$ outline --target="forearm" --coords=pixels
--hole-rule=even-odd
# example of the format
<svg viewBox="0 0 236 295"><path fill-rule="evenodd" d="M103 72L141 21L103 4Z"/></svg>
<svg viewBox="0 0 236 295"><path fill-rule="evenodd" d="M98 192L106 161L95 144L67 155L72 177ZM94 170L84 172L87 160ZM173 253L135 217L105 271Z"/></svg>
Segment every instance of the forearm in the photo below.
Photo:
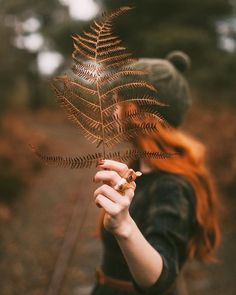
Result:
<svg viewBox="0 0 236 295"><path fill-rule="evenodd" d="M119 233L115 235L119 245L128 265L131 273L133 277L137 284L141 287L148 287L154 284L158 279L162 271L163 263L162 259L160 255L149 243L142 234L133 219L129 216L125 222Z"/></svg>
<svg viewBox="0 0 236 295"><path fill-rule="evenodd" d="M142 288L151 287L158 279L162 271L163 265L162 257L160 255L148 242L144 237L131 217L129 213L129 207L134 196L134 188L125 189L125 195L121 194L113 188L113 187L121 181L121 175L124 175L128 168L125 164L110 160L104 160L100 166L101 170L97 172L94 178L94 182L102 181L107 183L99 187L94 193L95 203L105 209L105 213L103 223L105 228L115 236L117 240L129 267L131 273L136 283Z"/></svg>

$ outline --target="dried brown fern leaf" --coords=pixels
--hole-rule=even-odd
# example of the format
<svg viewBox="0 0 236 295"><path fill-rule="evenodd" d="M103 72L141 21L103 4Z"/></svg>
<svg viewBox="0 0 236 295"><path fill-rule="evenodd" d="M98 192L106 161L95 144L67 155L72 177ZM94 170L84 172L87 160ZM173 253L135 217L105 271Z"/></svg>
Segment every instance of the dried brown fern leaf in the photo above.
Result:
<svg viewBox="0 0 236 295"><path fill-rule="evenodd" d="M130 150L126 150L123 154L119 151L111 152L107 154L107 159L111 159L118 160L124 162L126 162L130 160L134 160L142 158L146 158L146 159L150 158L167 159L177 155L177 153L172 153L158 152L148 151Z"/></svg>
<svg viewBox="0 0 236 295"><path fill-rule="evenodd" d="M117 126L119 127L112 130L109 130L106 132L107 136L107 138L105 142L105 146L110 148L111 147L122 142L130 141L130 140L139 135L147 134L151 134L152 132L157 133L158 129L156 124L143 122L143 123L132 125L134 126L127 127Z"/></svg>
<svg viewBox="0 0 236 295"><path fill-rule="evenodd" d="M57 166L57 167L74 169L83 168L87 168L96 167L98 160L102 159L102 154L100 153L90 154L82 156L72 157L55 156L53 155L51 156L43 154L41 152L31 145L29 146L37 156L44 162L48 165ZM125 162L129 160L134 160L142 158L152 158L154 157L160 159L166 159L178 154L176 153L171 153L173 154L161 152L142 151L134 150L127 150L122 154L120 151L110 152L106 154L106 159L112 159L121 161Z"/></svg>
<svg viewBox="0 0 236 295"><path fill-rule="evenodd" d="M73 80L73 81L69 79L66 76L56 77L55 81L59 81L63 82L65 88L67 85L68 89L69 87L78 91L84 92L88 95L97 95L97 91L91 87L90 87L78 80Z"/></svg>
<svg viewBox="0 0 236 295"><path fill-rule="evenodd" d="M121 119L118 114L115 114L106 118L104 122L105 126L105 128L113 128L111 127L119 123L119 126L124 126L129 123L132 120L138 119L139 121L148 119L152 119L156 120L161 124L164 126L169 127L168 123L162 115L156 110L157 111L150 110L150 106L144 109L146 110L130 110L124 113Z"/></svg>
<svg viewBox="0 0 236 295"><path fill-rule="evenodd" d="M117 70L115 69L119 68L123 66L126 66L131 65L138 61L138 59L136 58L127 58L126 60L116 61L114 62L103 66L103 70L105 71L112 70Z"/></svg>
<svg viewBox="0 0 236 295"><path fill-rule="evenodd" d="M149 83L145 81L134 81L136 82L123 83L109 89L104 93L101 96L102 99L108 98L110 94L119 93L120 91L133 89L140 88L145 88L152 91L156 91L156 89Z"/></svg>
<svg viewBox="0 0 236 295"><path fill-rule="evenodd" d="M69 119L78 126L86 138L93 142L91 143L96 143L101 142L102 138L101 134L102 130L101 122L97 119L92 117L91 115L87 115L85 112L81 112L80 109L75 107L68 98L69 95L63 94L59 92L57 96L59 104L62 108L66 114ZM94 108L93 104L88 106L91 108L91 112L94 112ZM95 129L97 130L96 134L92 131Z"/></svg>
<svg viewBox="0 0 236 295"><path fill-rule="evenodd" d="M142 76L146 74L146 72L145 71L137 70L130 68L124 68L114 73L109 73L109 74L104 76L101 80L101 85L103 85L103 84L115 81L121 77L130 76Z"/></svg>
<svg viewBox="0 0 236 295"><path fill-rule="evenodd" d="M99 50L103 49L104 50L113 50L117 48L116 46L122 43L122 39L121 41L120 39L116 37L112 37L111 39L110 37L108 41L110 42L107 42L101 45L98 45L97 48ZM124 48L126 47L121 47Z"/></svg>
<svg viewBox="0 0 236 295"><path fill-rule="evenodd" d="M41 152L31 145L30 146L30 147L37 156L44 162L48 165L51 165L63 168L69 168L73 169L84 168L89 168L93 165L96 165L97 161L102 158L102 154L101 153L89 154L84 156L72 157L55 156L53 155L51 156L43 154Z"/></svg>
<svg viewBox="0 0 236 295"><path fill-rule="evenodd" d="M64 86L64 91L59 91L58 88L55 92L57 93L57 97L59 98L62 97L66 97L74 106L82 111L92 114L94 114L98 112L99 111L99 107L98 105L94 103L93 99L89 100L88 98L86 101L86 99L82 93L80 94L73 89L66 86ZM76 101L76 105L75 103Z"/></svg>
<svg viewBox="0 0 236 295"><path fill-rule="evenodd" d="M129 141L136 136L158 131L156 123L144 122L130 126L129 122L136 118L143 119L155 118L159 122L166 123L159 113L157 108L165 105L157 99L155 87L141 77L147 73L132 68L132 64L137 61L127 49L122 44L120 38L113 33L113 23L116 18L126 12L133 8L126 6L114 10L110 13L106 13L98 20L93 21L90 27L90 31L84 32L80 35L77 34L73 36L74 51L72 55L73 62L72 69L72 74L58 77L54 80L53 88L58 99L59 104L65 112L67 116L79 129L87 139L98 147L102 146L102 157L107 158L106 149L124 141ZM88 161L90 167L90 162L96 159L101 154L89 155L85 157L69 158L46 156L35 150L35 153L43 160L48 163L52 163L61 167L81 168L86 166L83 161ZM117 108L122 105L132 103L145 107L143 111L126 113L125 117L122 119L115 115Z"/></svg>
<svg viewBox="0 0 236 295"><path fill-rule="evenodd" d="M156 107L162 106L166 106L166 105L153 97L148 95L135 95L131 97L127 96L125 97L121 96L120 95L119 100L112 98L110 104L105 106L102 111L103 112L105 116L110 116L115 105L116 106L122 106L120 105L130 103L134 103L140 106L148 106L152 108L152 112L155 113L156 111Z"/></svg>
<svg viewBox="0 0 236 295"><path fill-rule="evenodd" d="M91 72L82 68L77 66L78 65L73 65L72 70L75 73L81 72L80 73L81 78L91 83L96 83L96 78L93 73L94 72Z"/></svg>

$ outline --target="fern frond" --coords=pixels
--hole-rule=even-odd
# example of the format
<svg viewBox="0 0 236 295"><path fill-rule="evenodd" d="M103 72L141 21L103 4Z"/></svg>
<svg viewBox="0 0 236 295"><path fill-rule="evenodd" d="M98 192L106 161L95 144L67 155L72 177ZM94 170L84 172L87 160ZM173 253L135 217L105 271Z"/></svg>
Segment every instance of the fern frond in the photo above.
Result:
<svg viewBox="0 0 236 295"><path fill-rule="evenodd" d="M96 95L97 93L97 91L87 86L83 85L81 81L77 80L78 81L73 81L69 79L68 78L63 76L64 77L60 77L56 78L56 80L61 81L66 85L72 87L79 88L81 90L86 92L91 95Z"/></svg>
<svg viewBox="0 0 236 295"><path fill-rule="evenodd" d="M93 22L95 26L99 29L102 29L102 25L101 24L100 25L98 21L94 20Z"/></svg>
<svg viewBox="0 0 236 295"><path fill-rule="evenodd" d="M84 35L90 37L88 38L92 38L92 39L97 41L97 35L90 32L84 32ZM96 43L97 43L97 42L96 41Z"/></svg>
<svg viewBox="0 0 236 295"><path fill-rule="evenodd" d="M120 61L116 61L114 62L103 66L103 70L105 71L112 70L118 68L118 69L122 67L122 66L126 66L134 63L138 61L138 59L134 58L128 58L130 59L125 59Z"/></svg>
<svg viewBox="0 0 236 295"><path fill-rule="evenodd" d="M146 88L152 91L156 91L156 90L152 85L145 81L138 81L136 82L124 83L120 85L113 87L112 87L107 91L101 95L101 98L103 98L107 96L108 94L113 93L121 92L122 90L131 89L142 88Z"/></svg>
<svg viewBox="0 0 236 295"><path fill-rule="evenodd" d="M96 52L96 48L93 46L86 44L86 42L81 38L79 37L81 36L72 36L73 40L74 39L76 46L79 45L85 50L87 50L93 54L97 53Z"/></svg>
<svg viewBox="0 0 236 295"><path fill-rule="evenodd" d="M97 44L103 43L102 45L98 45L97 48L98 51L102 49L107 49L115 47L121 43L122 41L117 37L112 37L112 40L106 40L108 41L104 40L102 43L100 39L100 42ZM108 42L111 41L113 42Z"/></svg>
<svg viewBox="0 0 236 295"><path fill-rule="evenodd" d="M144 96L130 97L119 97L119 101L112 100L112 103L104 108L102 111L105 115L105 116L109 116L109 114L113 111L111 111L116 105L116 107L121 105L124 103L135 103L141 106L151 105L152 106L166 106L166 105L162 103L155 98L151 96L147 95L142 95Z"/></svg>
<svg viewBox="0 0 236 295"><path fill-rule="evenodd" d="M169 106L160 101L155 97L150 95L145 95L145 94L141 96L138 95L134 96L131 97L127 95L125 96L119 97L119 103L126 102L136 102L140 105L156 105L161 107L165 107Z"/></svg>
<svg viewBox="0 0 236 295"><path fill-rule="evenodd" d="M79 76L81 78L91 83L95 83L97 81L97 77L94 74L94 73L79 67L77 65L73 65L72 68L72 70L74 74Z"/></svg>
<svg viewBox="0 0 236 295"><path fill-rule="evenodd" d="M99 57L108 56L112 55L110 54L118 53L122 51L124 51L127 49L124 47L120 47L122 46L118 47L108 48L101 50L99 50L97 54L98 54ZM130 55L130 54L128 55L129 57ZM100 62L102 62L101 59ZM127 56L127 54L125 55Z"/></svg>
<svg viewBox="0 0 236 295"><path fill-rule="evenodd" d="M81 36L77 34L76 34L71 37L77 41L78 40L79 40L83 41L89 44L91 44L95 46L96 46L97 42L91 39L92 38L87 38L85 34L85 36Z"/></svg>
<svg viewBox="0 0 236 295"><path fill-rule="evenodd" d="M102 37L109 37L113 35L112 31L108 31L110 32L106 32L100 33L101 38Z"/></svg>
<svg viewBox="0 0 236 295"><path fill-rule="evenodd" d="M90 25L90 29L96 34L99 34L100 30L100 29L93 25Z"/></svg>
<svg viewBox="0 0 236 295"><path fill-rule="evenodd" d="M158 121L164 126L167 128L171 129L171 127L167 121L164 117L165 116L161 115L159 111L155 108L153 110L153 107L148 105L144 105L142 110L144 113L144 117L147 116L149 118L154 118ZM131 116L133 115L132 113Z"/></svg>
<svg viewBox="0 0 236 295"><path fill-rule="evenodd" d="M108 117L104 120L105 128L109 128L113 129L117 124L120 126L125 126L126 124L131 122L131 120L137 119L141 121L149 119L154 119L158 121L163 125L167 127L169 127L169 125L163 116L161 116L159 112L157 110L153 110L150 106L143 110L131 110L127 112L124 112L123 117L121 118L116 114L113 115Z"/></svg>
<svg viewBox="0 0 236 295"><path fill-rule="evenodd" d="M106 159L112 159L117 160L122 162L126 162L130 160L136 160L142 158L150 159L150 158L167 159L177 155L176 153L171 153L159 152L145 151L131 150L126 150L123 154L119 151L117 152L111 152L106 155Z"/></svg>
<svg viewBox="0 0 236 295"><path fill-rule="evenodd" d="M132 76L142 76L146 74L146 72L140 70L136 70L131 68L124 68L114 73L110 73L101 78L101 80L100 81L102 86L106 83L115 81L121 77Z"/></svg>
<svg viewBox="0 0 236 295"><path fill-rule="evenodd" d="M101 122L95 119L94 119L90 116L89 116L84 112L83 112L74 106L66 97L62 95L62 96L59 97L59 103L60 105L69 117L73 116L73 122L78 121L77 125L80 124L88 131L92 130L94 127L98 131L98 135L100 130L101 132Z"/></svg>
<svg viewBox="0 0 236 295"><path fill-rule="evenodd" d="M70 115L68 118L78 126L81 130L85 137L86 138L93 143L97 144L101 142L103 142L102 136L98 135L95 132L94 134L94 130L89 130L82 124L81 123L74 115Z"/></svg>
<svg viewBox="0 0 236 295"><path fill-rule="evenodd" d="M127 50L118 36L114 35L113 30L113 24L115 19L124 13L132 9L132 7L125 6L117 9L109 13L104 14L100 20L96 20L90 25L90 30L80 35L76 34L72 36L74 48L72 55L73 63L71 76L66 75L55 78L53 86L60 105L65 112L67 116L81 131L84 136L98 147L102 146L102 153L79 157L72 157L50 156L44 155L35 150L35 152L41 159L50 164L54 164L61 167L79 168L90 167L95 160L100 158L120 156L122 160L131 157L153 156L160 157L160 154L141 153L136 151L129 152L124 155L113 153L106 154L106 148L110 148L114 145L123 141L131 141L134 137L159 131L155 122L165 124L165 120L159 113L157 108L165 105L149 93L156 93L156 88L140 76L147 74L143 71L134 69L132 66L137 60ZM142 107L142 110L132 111L128 111L122 119L115 113L118 107L125 104L134 103ZM132 124L132 120L137 119L143 123Z"/></svg>
<svg viewBox="0 0 236 295"><path fill-rule="evenodd" d="M109 14L108 15L108 21L112 21L115 17L116 18L130 10L134 9L134 7L128 6L123 6L119 8L114 10L114 11Z"/></svg>
<svg viewBox="0 0 236 295"><path fill-rule="evenodd" d="M57 166L57 167L66 168L76 169L81 168L89 168L93 165L95 166L98 160L102 158L102 154L101 153L89 154L85 156L72 157L54 156L46 155L42 153L34 147L30 145L30 147L39 159L48 165Z"/></svg>
<svg viewBox="0 0 236 295"><path fill-rule="evenodd" d="M47 164L47 165L73 169L84 168L90 168L97 165L98 160L102 159L102 153L88 154L88 155L73 157L66 157L60 156L46 155L31 145L30 146L31 150L33 151L40 160ZM111 152L107 153L105 157L107 159L112 159L124 162L126 162L129 160L134 160L142 158L151 158L166 159L178 155L175 153L153 152L149 151L127 150L123 154L119 151Z"/></svg>
<svg viewBox="0 0 236 295"><path fill-rule="evenodd" d="M121 61L126 61L127 58L133 55L130 53L123 53L125 54L120 54L109 57L103 58L104 59L99 59L98 62L99 64L103 64L110 63L114 61L118 61L123 62Z"/></svg>
<svg viewBox="0 0 236 295"><path fill-rule="evenodd" d="M108 130L107 138L109 138L104 141L104 143L107 147L111 147L116 144L123 142L129 141L133 138L143 134L149 134L153 132L157 132L158 130L156 124L151 123L147 123L143 122L145 123L136 124L130 127L126 128L122 127L124 126L119 126L118 128L114 129L110 132L110 130Z"/></svg>
<svg viewBox="0 0 236 295"><path fill-rule="evenodd" d="M112 44L116 45L115 41L116 42L119 41L118 45L119 44L122 42L119 38L118 36L112 36L110 37L100 38L97 43L98 43L98 48L99 48L103 45L99 45L100 43L109 42L111 41L115 43ZM109 45L110 47L110 44Z"/></svg>
<svg viewBox="0 0 236 295"><path fill-rule="evenodd" d="M80 96L71 89L67 88L66 88L62 91L58 90L60 89L55 90L55 92L58 96L59 99L62 94L63 97L63 93L66 93L67 98L71 100L72 101L76 100L76 104L79 105L77 106L89 113L95 113L99 112L99 106L93 102L90 101L85 99L84 97Z"/></svg>
<svg viewBox="0 0 236 295"><path fill-rule="evenodd" d="M66 97L62 95L58 95L58 100L60 105L67 115L68 119L78 126L80 130L84 135L85 137L93 143L97 143L101 141L103 137L98 133L101 133L101 126L100 122L96 120L91 118L91 116L88 116L80 111L75 107L72 104Z"/></svg>
<svg viewBox="0 0 236 295"><path fill-rule="evenodd" d="M85 70L92 71L90 72L96 73L97 71L97 65L93 63L87 63L83 62L77 58L75 53L75 51L72 55L73 60L76 66L80 67Z"/></svg>
<svg viewBox="0 0 236 295"><path fill-rule="evenodd" d="M80 54L83 58L89 59L95 61L95 56L94 52L93 54L88 52L88 50L86 50L79 46L74 42L74 46L76 50L76 54Z"/></svg>

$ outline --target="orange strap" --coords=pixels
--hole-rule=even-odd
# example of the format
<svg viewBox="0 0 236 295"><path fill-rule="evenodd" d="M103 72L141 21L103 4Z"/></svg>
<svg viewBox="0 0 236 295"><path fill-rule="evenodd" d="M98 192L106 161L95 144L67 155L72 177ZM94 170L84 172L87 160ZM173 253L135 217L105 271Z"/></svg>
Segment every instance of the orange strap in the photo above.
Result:
<svg viewBox="0 0 236 295"><path fill-rule="evenodd" d="M107 276L101 269L97 269L96 272L96 276L97 280L100 285L107 285L111 287L119 289L123 291L130 292L135 292L135 289L132 282L130 281L128 281L122 280Z"/></svg>

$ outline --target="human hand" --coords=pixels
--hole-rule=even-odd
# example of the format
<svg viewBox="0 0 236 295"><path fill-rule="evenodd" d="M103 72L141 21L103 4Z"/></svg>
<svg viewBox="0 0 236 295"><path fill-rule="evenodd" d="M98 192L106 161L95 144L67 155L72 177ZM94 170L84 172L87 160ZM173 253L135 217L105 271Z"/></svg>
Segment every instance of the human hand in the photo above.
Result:
<svg viewBox="0 0 236 295"><path fill-rule="evenodd" d="M103 223L105 228L109 231L115 235L120 236L127 234L127 231L129 231L132 224L132 219L129 213L129 208L132 200L134 196L134 192L136 187L135 181L131 181L130 184L134 187L125 189L124 193L122 194L113 188L121 181L123 175L126 173L129 168L126 164L117 161L111 160L103 160L98 167L100 171L97 172L94 177L94 182L98 183L98 182L102 181L103 185L96 189L94 193L94 200L97 206L104 208L105 212Z"/></svg>

